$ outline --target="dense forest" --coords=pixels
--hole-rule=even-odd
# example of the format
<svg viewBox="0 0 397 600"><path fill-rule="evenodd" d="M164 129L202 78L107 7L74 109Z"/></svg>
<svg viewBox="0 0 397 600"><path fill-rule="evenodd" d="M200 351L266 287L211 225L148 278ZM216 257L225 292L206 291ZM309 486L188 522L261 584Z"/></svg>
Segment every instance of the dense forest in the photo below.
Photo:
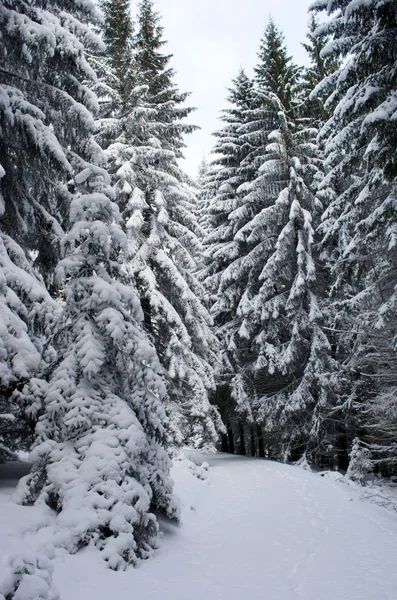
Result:
<svg viewBox="0 0 397 600"><path fill-rule="evenodd" d="M283 33L271 18L265 25L252 78L237 65L211 156L204 160L194 180L180 166L187 135L196 128L184 121L194 111L187 104L189 94L177 89L160 17L151 0L142 0L133 15L129 0L0 0L0 460L8 460L18 449L31 450L32 470L17 490L21 504L44 503L59 514L57 542L71 552L94 542L113 570L150 556L158 541L158 513L178 520L179 510L169 474L171 459L183 445L341 470L361 482L371 472L384 476L397 475L397 74L397 14L395 0L315 0L310 9L306 43L308 66L298 66L289 55Z"/></svg>

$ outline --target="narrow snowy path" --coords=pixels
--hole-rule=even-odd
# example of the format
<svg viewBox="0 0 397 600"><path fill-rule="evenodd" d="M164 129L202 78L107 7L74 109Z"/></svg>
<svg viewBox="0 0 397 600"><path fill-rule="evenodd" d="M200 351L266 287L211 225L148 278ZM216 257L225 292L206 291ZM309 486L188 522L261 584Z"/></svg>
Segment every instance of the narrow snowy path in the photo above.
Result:
<svg viewBox="0 0 397 600"><path fill-rule="evenodd" d="M161 548L154 559L124 573L113 573L103 568L103 563L93 551L86 550L73 557L63 556L56 559L56 581L64 600L356 600L397 600L397 515L377 506L360 501L358 492L339 482L292 467L261 460L219 454L205 459L211 464L209 482L200 481L182 469L174 468L176 488L184 503L184 524L180 527L164 524L164 537Z"/></svg>

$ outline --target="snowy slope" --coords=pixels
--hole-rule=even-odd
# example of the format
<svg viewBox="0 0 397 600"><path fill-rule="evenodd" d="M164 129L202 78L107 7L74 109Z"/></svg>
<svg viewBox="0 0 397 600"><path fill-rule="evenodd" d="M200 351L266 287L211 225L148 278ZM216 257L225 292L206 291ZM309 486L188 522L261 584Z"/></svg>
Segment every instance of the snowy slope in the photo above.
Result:
<svg viewBox="0 0 397 600"><path fill-rule="evenodd" d="M360 490L345 485L338 481L292 467L263 460L219 454L203 457L210 465L208 481L199 480L178 465L173 471L177 491L184 504L184 523L180 527L163 523L164 536L162 545L154 559L143 563L139 568L116 573L106 569L96 550L86 549L73 556L58 553L55 563L55 582L61 593L62 600L173 600L254 600L397 600L397 514L360 500ZM38 519L37 509L12 507L8 487L0 494L1 527L24 529L23 518L32 531L33 522ZM3 529L0 533L0 552L7 553L10 539L4 544ZM29 533L24 537L24 544L34 545L35 534ZM10 510L12 525L4 519L5 510Z"/></svg>

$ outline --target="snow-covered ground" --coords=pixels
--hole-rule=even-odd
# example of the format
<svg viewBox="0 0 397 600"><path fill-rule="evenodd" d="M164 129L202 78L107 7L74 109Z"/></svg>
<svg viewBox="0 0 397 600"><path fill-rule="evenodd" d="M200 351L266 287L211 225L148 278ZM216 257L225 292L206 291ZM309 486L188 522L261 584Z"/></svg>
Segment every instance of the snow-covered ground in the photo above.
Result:
<svg viewBox="0 0 397 600"><path fill-rule="evenodd" d="M116 573L108 570L96 550L86 549L73 556L58 552L55 561L55 581L63 600L360 600L397 600L397 513L361 500L361 489L344 484L338 479L263 460L218 454L201 458L210 464L207 480L196 479L181 462L173 471L177 491L183 503L183 524L178 526L162 522L164 535L161 547L154 559L142 563L138 568ZM10 498L14 481L8 480L0 489L0 574L4 571L8 553L45 544L45 529L35 534L38 525L52 521L37 507L27 508L15 506Z"/></svg>

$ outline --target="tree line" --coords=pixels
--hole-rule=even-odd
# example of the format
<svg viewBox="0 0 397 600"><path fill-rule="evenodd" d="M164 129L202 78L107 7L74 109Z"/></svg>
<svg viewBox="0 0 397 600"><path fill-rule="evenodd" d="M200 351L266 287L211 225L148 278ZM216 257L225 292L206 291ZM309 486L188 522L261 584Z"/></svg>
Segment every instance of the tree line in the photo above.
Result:
<svg viewBox="0 0 397 600"><path fill-rule="evenodd" d="M206 262L200 274L209 293L216 334L223 342L225 361L216 396L227 431L221 444L225 450L348 470L350 476L362 479L368 471L388 475L395 473L396 465L395 292L396 88L395 68L397 56L396 13L394 2L336 0L331 3L319 0L312 4L306 43L309 67L299 67L288 54L283 34L270 18L261 43L253 79L241 69L228 93L229 108L222 112L223 127L216 133L215 156L210 165L202 164L199 220L207 234L204 242Z"/></svg>

